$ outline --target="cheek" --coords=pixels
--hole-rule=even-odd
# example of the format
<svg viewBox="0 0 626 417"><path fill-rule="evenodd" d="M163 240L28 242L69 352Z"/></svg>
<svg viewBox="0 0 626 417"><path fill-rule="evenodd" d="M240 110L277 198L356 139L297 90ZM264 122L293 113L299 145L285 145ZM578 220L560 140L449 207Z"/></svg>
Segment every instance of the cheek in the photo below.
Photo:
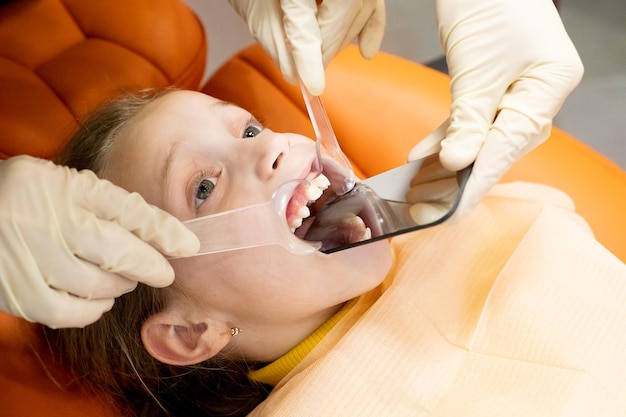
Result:
<svg viewBox="0 0 626 417"><path fill-rule="evenodd" d="M315 148L315 141L311 138L299 134L293 133L283 133L284 136L288 138L289 142L291 145L300 144L304 144L309 145Z"/></svg>
<svg viewBox="0 0 626 417"><path fill-rule="evenodd" d="M287 138L290 148L295 149L300 149L304 154L311 155L316 155L317 152L316 147L316 142L312 139L302 135L291 133L284 133L283 135Z"/></svg>
<svg viewBox="0 0 626 417"><path fill-rule="evenodd" d="M256 298L261 297L272 288L282 284L274 281L285 276L284 272L290 269L281 265L281 256L274 256L275 250L266 250L271 247L262 248L246 249L171 260L170 262L175 272L175 281L183 291L197 298L201 301L214 305L221 304L223 300L244 299L251 297Z"/></svg>
<svg viewBox="0 0 626 417"><path fill-rule="evenodd" d="M185 289L192 288L194 282L198 280L196 277L204 271L205 266L203 260L204 256L196 256L188 258L173 259L169 261L175 273L175 284Z"/></svg>

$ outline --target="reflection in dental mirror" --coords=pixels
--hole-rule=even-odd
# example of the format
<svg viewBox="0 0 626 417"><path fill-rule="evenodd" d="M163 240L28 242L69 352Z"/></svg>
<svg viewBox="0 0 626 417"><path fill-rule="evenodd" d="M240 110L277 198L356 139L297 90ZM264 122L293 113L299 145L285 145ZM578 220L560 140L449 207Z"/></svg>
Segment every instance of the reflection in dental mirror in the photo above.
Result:
<svg viewBox="0 0 626 417"><path fill-rule="evenodd" d="M376 176L357 184L349 193L339 196L332 196L324 198L312 208L315 218L303 237L305 240L321 242L321 252L330 253L440 224L451 216L459 203L464 188L471 171L471 166L459 172L449 171L442 166L436 154ZM382 199L379 194L387 197Z"/></svg>

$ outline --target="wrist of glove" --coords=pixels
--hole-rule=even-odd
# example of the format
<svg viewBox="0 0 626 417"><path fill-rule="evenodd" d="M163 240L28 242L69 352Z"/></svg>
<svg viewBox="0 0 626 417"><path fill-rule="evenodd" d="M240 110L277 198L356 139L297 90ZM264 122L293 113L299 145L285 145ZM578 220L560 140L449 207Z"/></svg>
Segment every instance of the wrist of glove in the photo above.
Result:
<svg viewBox="0 0 626 417"><path fill-rule="evenodd" d="M321 95L325 85L324 69L338 53L355 39L357 39L361 53L365 58L370 58L380 49L385 27L385 6L383 0L325 0L318 6L316 0L270 0L266 1L244 0L228 0L232 7L246 22L251 33L278 66L287 81L295 85L300 79L312 94Z"/></svg>
<svg viewBox="0 0 626 417"><path fill-rule="evenodd" d="M549 136L552 120L569 94L581 79L583 70L582 64L551 0L508 1L488 0L478 2L471 0L437 0L436 9L440 40L445 51L451 80L452 101L450 122L445 139L441 143L440 157L443 164L451 170L460 170L475 161L472 175L469 180L458 213L462 215L471 210L514 162L544 141Z"/></svg>
<svg viewBox="0 0 626 417"><path fill-rule="evenodd" d="M0 163L0 309L28 320L42 323L52 327L82 327L93 322L112 307L115 298L134 289L138 282L158 287L170 285L174 277L173 270L163 255L176 256L192 256L199 248L198 239L177 220L163 211L148 204L137 193L129 193L105 180L100 180L90 171L77 171L35 158L19 156Z"/></svg>

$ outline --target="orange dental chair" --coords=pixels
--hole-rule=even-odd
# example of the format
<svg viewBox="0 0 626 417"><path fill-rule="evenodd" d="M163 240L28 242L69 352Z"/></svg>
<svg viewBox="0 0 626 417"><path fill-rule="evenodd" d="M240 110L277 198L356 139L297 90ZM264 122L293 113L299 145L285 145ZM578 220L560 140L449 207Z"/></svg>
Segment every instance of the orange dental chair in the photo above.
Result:
<svg viewBox="0 0 626 417"><path fill-rule="evenodd" d="M297 87L285 84L280 73L258 46L252 46L236 54L202 86L207 49L204 30L193 12L180 0L114 0L100 1L78 0L15 0L0 3L0 157L4 159L21 153L52 159L84 115L99 104L128 90L173 85L182 88L200 90L248 109L273 130L298 132L313 137L313 132ZM370 61L363 60L355 48L348 48L333 61L327 71L327 87L322 97L339 141L359 175L366 177L402 164L414 144L437 127L448 115L450 100L447 76L424 66L382 53ZM564 190L573 198L579 211L588 221L600 242L622 260L626 262L626 173L610 161L569 135L555 128L547 142L517 162L502 181L522 180L548 184ZM0 313L0 414L13 417L33 417L114 416L119 415L104 395L84 391L78 379L50 361L38 335L38 325Z"/></svg>

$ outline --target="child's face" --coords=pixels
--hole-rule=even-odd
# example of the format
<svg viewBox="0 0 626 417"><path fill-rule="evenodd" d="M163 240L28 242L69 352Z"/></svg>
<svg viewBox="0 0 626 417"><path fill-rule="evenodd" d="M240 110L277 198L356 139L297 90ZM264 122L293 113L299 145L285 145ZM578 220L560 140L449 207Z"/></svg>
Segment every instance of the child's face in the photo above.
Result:
<svg viewBox="0 0 626 417"><path fill-rule="evenodd" d="M313 177L312 164L316 157L314 142L297 134L279 134L265 128L245 110L197 92L177 91L165 95L146 107L116 142L111 152L111 165L107 177L127 190L139 192L151 203L184 220L268 201L276 189L287 181ZM207 309L241 328L259 331L258 344L267 339L269 329L288 329L331 314L338 305L378 285L386 275L391 263L391 253L387 242L379 242L328 255L317 252L311 255L295 255L278 246L268 246L173 260L177 284L194 295L198 309Z"/></svg>

